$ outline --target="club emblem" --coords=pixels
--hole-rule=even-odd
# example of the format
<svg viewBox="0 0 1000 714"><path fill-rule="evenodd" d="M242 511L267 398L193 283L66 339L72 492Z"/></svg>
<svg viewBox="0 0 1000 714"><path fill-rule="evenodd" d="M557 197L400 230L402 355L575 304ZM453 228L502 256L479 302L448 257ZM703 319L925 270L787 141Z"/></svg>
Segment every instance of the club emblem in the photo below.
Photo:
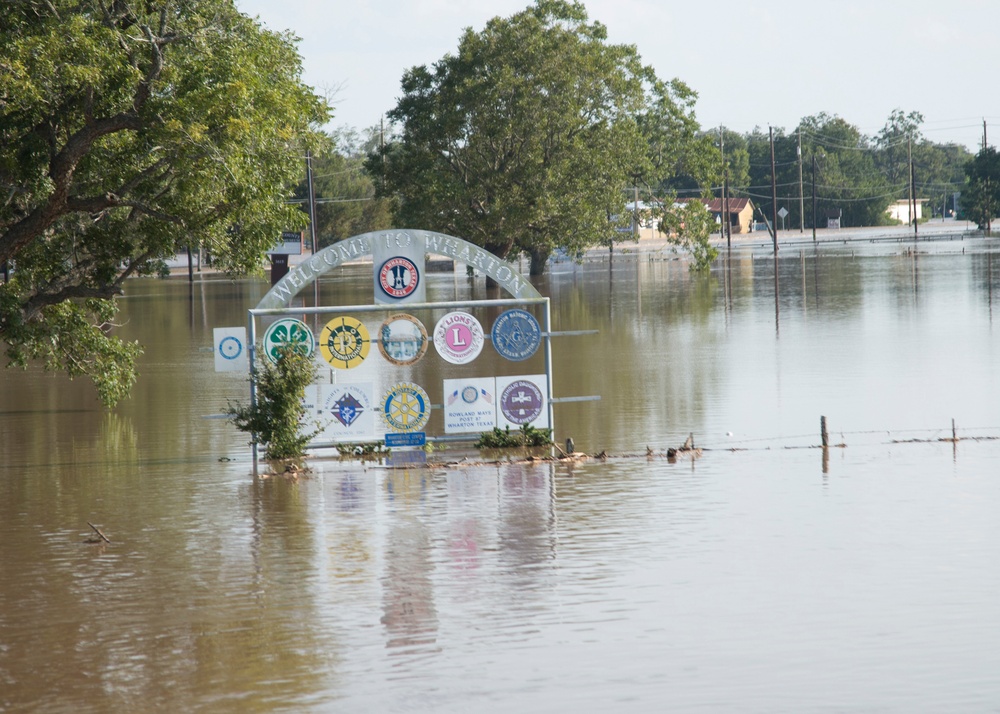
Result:
<svg viewBox="0 0 1000 714"><path fill-rule="evenodd" d="M390 388L386 393L383 399L383 418L388 427L395 432L412 432L419 431L428 421L431 407L430 400L426 392L418 385L408 382L401 382Z"/></svg>
<svg viewBox="0 0 1000 714"><path fill-rule="evenodd" d="M497 352L502 356L511 361L523 361L532 356L537 350L541 341L541 331L538 321L530 312L520 309L505 310L495 321L491 331L491 340Z"/></svg>
<svg viewBox="0 0 1000 714"><path fill-rule="evenodd" d="M542 393L538 386L528 380L516 380L508 385L500 395L500 405L503 416L512 423L522 425L532 422L540 415L544 402Z"/></svg>
<svg viewBox="0 0 1000 714"><path fill-rule="evenodd" d="M282 347L289 347L305 356L309 356L313 353L314 345L313 333L305 323L300 320L292 318L285 318L276 321L268 327L263 336L263 346L265 354L272 363L277 363L279 351Z"/></svg>
<svg viewBox="0 0 1000 714"><path fill-rule="evenodd" d="M474 360L481 352L484 341L484 335L482 327L478 320L470 314L459 311L447 314L438 321L434 333L434 344L441 357L452 364L465 364Z"/></svg>
<svg viewBox="0 0 1000 714"><path fill-rule="evenodd" d="M355 422L363 410L363 405L354 395L348 392L334 403L333 415L343 426L348 427Z"/></svg>
<svg viewBox="0 0 1000 714"><path fill-rule="evenodd" d="M321 332L320 341L320 351L326 361L334 367L341 369L348 369L359 366L368 355L370 347L370 337L367 329L361 321L350 317L343 316L335 318L326 324Z"/></svg>

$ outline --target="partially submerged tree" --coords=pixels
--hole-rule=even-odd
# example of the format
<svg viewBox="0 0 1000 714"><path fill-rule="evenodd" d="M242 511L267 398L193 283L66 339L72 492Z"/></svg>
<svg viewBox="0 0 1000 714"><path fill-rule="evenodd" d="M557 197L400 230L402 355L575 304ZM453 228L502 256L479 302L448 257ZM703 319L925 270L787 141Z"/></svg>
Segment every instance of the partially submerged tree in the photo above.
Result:
<svg viewBox="0 0 1000 714"><path fill-rule="evenodd" d="M1000 213L1000 154L995 147L984 147L968 163L966 169L968 183L961 197L962 212L988 234L992 232L992 220Z"/></svg>
<svg viewBox="0 0 1000 714"><path fill-rule="evenodd" d="M259 271L261 258L282 230L303 223L304 216L282 202L302 173L302 154L316 127L329 116L326 104L301 82L301 67L292 36L270 32L236 10L232 0L151 0L139 4L114 0L27 0L5 3L0 22L0 264L15 270L0 288L0 332L10 364L22 366L37 358L49 368L92 377L103 402L109 406L126 396L134 378L139 345L122 342L109 334L116 296L129 276L155 274L181 246L200 245L210 251L216 266L235 274Z"/></svg>
<svg viewBox="0 0 1000 714"><path fill-rule="evenodd" d="M715 222L705 203L699 199L686 200L665 207L660 225L661 230L667 235L670 242L689 251L695 261L690 266L692 270L707 271L718 255L718 251L709 242L710 236L715 227Z"/></svg>
<svg viewBox="0 0 1000 714"><path fill-rule="evenodd" d="M268 359L263 360L256 371L257 387L256 402L251 405L229 403L227 410L231 422L240 430L250 434L259 443L265 446L269 461L300 460L305 454L305 447L318 430L310 431L304 430L306 411L304 403L305 390L312 382L315 376L315 365L310 355L301 351L293 345L279 347L277 360L273 363Z"/></svg>
<svg viewBox="0 0 1000 714"><path fill-rule="evenodd" d="M388 143L382 153L372 155L367 164L382 194L400 198L399 223L458 235L502 257L526 251L532 257L531 273L540 274L551 251L558 247L574 254L585 247L615 239L612 217L624 214L626 188L635 176L648 174L648 145L637 118L648 108L648 92L656 88L664 102L670 101L672 87L659 83L632 46L608 44L605 26L589 20L582 4L560 0L542 0L510 18L492 18L481 32L465 31L456 53L446 55L432 67L420 66L408 70L402 80L403 97L388 116L401 126L400 140ZM678 113L684 116L690 94L686 87Z"/></svg>

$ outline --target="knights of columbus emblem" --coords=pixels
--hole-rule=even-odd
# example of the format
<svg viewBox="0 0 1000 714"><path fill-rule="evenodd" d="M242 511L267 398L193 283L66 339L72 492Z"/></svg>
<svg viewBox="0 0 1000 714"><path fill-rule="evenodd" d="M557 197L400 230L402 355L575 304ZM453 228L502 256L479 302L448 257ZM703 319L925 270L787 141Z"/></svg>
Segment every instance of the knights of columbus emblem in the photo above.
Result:
<svg viewBox="0 0 1000 714"><path fill-rule="evenodd" d="M348 427L360 416L363 406L352 394L347 393L334 403L335 409L333 413L334 417L346 427Z"/></svg>

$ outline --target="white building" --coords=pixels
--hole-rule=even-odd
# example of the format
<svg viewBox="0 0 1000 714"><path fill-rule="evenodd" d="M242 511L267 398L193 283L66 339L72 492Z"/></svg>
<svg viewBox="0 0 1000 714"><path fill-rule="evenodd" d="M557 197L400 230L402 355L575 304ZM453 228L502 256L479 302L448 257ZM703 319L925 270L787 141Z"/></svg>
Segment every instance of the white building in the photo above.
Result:
<svg viewBox="0 0 1000 714"><path fill-rule="evenodd" d="M901 223L908 225L912 223L911 215L911 201L906 199L902 199L895 202L889 206L888 212L891 217ZM916 218L918 221L922 219L922 205L930 200L928 199L916 199Z"/></svg>

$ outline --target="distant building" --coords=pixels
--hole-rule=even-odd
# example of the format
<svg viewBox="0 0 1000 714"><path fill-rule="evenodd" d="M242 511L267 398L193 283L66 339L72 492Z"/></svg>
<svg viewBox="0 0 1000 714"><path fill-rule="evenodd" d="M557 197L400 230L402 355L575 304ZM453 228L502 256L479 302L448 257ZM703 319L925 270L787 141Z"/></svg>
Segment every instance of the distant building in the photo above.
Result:
<svg viewBox="0 0 1000 714"><path fill-rule="evenodd" d="M901 223L908 225L912 223L911 214L911 201L906 199L902 199L895 202L889 206L888 210L889 216ZM916 218L918 221L922 219L922 207L924 203L928 203L930 199L916 199Z"/></svg>
<svg viewBox="0 0 1000 714"><path fill-rule="evenodd" d="M754 207L750 198L741 198L729 197L728 204L730 229L733 234L751 233L754 229L753 220ZM723 201L720 197L710 199L678 199L679 202L685 202L689 200L700 200L704 203L716 222L722 226Z"/></svg>

